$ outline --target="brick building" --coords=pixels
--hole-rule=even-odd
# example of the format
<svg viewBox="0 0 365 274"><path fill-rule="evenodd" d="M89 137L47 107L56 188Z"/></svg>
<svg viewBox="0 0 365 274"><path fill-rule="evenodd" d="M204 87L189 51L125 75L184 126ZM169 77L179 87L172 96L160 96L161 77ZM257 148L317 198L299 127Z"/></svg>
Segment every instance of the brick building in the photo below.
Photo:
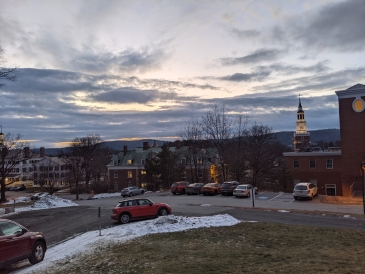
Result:
<svg viewBox="0 0 365 274"><path fill-rule="evenodd" d="M290 171L295 184L301 182L310 182L317 185L320 194L335 196L353 196L360 192L362 195L362 185L363 179L361 175L361 162L365 160L365 85L358 84L345 90L335 91L338 97L341 141L341 149L329 149L325 151L320 150L314 151L310 149L306 150L296 149L295 152L288 152L284 153L285 160L286 164ZM305 121L303 112L303 117L299 116L301 108L301 103L297 113L297 134L298 130L298 123L301 119ZM297 141L294 137L294 149Z"/></svg>
<svg viewBox="0 0 365 274"><path fill-rule="evenodd" d="M125 145L123 151L113 156L109 165L107 166L110 185L110 189L119 190L129 186L148 187L145 176L146 172L145 167L146 162L150 153L159 153L162 147L158 147L155 143L150 147L148 142L143 142L143 147L138 147L134 150L129 150ZM214 173L216 169L214 164L211 156L210 158L206 152L207 157L202 156L202 157L198 159L197 172L199 182L206 183L216 180ZM181 175L181 180L185 180L189 182L193 182L191 174L191 167L189 164L189 157L187 157L187 147L181 146L178 140L175 147L169 147L170 150L179 154L179 163L185 167L185 169Z"/></svg>

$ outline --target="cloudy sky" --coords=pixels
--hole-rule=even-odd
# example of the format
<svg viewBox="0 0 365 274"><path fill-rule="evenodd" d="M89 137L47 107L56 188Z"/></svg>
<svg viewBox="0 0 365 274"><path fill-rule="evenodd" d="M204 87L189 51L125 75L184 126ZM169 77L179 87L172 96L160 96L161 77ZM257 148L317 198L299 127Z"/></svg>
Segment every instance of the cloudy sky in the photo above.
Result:
<svg viewBox="0 0 365 274"><path fill-rule="evenodd" d="M17 80L13 82L1 81L0 121L4 133L19 133L35 147L59 147L76 137L97 134L105 141L132 138L149 138L163 140L176 140L180 130L191 117L200 117L215 103L226 106L232 115L242 113L250 115L252 121L268 125L275 131L294 131L299 93L301 97L309 130L339 127L337 96L334 91L346 89L358 83L365 84L365 0L338 1L334 0L266 0L208 1L201 0L161 1L80 1L76 0L44 1L0 0L0 44L4 49L8 66L17 66Z"/></svg>

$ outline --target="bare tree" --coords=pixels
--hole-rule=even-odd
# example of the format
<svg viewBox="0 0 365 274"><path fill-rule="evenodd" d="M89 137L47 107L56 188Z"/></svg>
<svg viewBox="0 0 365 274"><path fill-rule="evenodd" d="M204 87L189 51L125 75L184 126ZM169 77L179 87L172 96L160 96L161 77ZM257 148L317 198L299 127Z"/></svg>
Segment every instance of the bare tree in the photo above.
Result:
<svg viewBox="0 0 365 274"><path fill-rule="evenodd" d="M0 135L0 173L1 197L0 201L5 203L6 199L5 195L6 179L18 163L23 160L25 156L24 153L24 148L30 145L29 144L20 140L22 136L19 134L14 134L8 133L4 135L1 130Z"/></svg>
<svg viewBox="0 0 365 274"><path fill-rule="evenodd" d="M4 55L4 50L2 46L0 46L0 80L15 81L16 77L15 71L16 69L16 67L10 68L6 67L7 60L4 58L3 53ZM0 87L4 85L6 85L0 82Z"/></svg>
<svg viewBox="0 0 365 274"><path fill-rule="evenodd" d="M231 140L233 136L233 132L232 123L231 117L228 115L228 111L224 105L220 107L216 103L212 108L212 109L206 112L205 116L202 117L202 128L205 135L205 138L213 143L215 149L217 149L217 153L218 163L221 167L222 177L223 181L227 181L229 168L228 164L230 155L229 154L229 148Z"/></svg>
<svg viewBox="0 0 365 274"><path fill-rule="evenodd" d="M271 128L265 125L260 125L255 123L247 130L245 135L246 149L246 158L250 172L249 175L249 179L253 186L259 187L259 184L263 183L269 176L271 172L275 167L274 163L278 158L282 156L283 146L278 142L272 139L273 134Z"/></svg>
<svg viewBox="0 0 365 274"><path fill-rule="evenodd" d="M229 168L230 166L229 172L232 178L238 182L242 182L247 173L246 160L246 147L245 136L247 131L247 127L250 119L248 115L239 114L233 124L234 128L234 135L232 139L231 145L229 148L230 152L229 154L233 156L229 158Z"/></svg>
<svg viewBox="0 0 365 274"><path fill-rule="evenodd" d="M199 177L198 173L201 168L205 162L207 157L204 149L204 144L202 127L201 123L198 118L191 118L186 124L180 131L180 136L184 142L188 149L184 149L182 152L186 159L186 164L189 164L190 168L191 177L192 179L191 183L199 182Z"/></svg>
<svg viewBox="0 0 365 274"><path fill-rule="evenodd" d="M88 135L85 137L76 138L72 141L72 145L67 152L63 154L64 161L67 163L70 168L70 174L69 183L76 187L76 199L80 198L79 197L79 184L84 181L85 183L85 187L87 188L93 176L93 171L96 167L96 163L100 153L102 146L101 140L99 135L95 134L96 135Z"/></svg>

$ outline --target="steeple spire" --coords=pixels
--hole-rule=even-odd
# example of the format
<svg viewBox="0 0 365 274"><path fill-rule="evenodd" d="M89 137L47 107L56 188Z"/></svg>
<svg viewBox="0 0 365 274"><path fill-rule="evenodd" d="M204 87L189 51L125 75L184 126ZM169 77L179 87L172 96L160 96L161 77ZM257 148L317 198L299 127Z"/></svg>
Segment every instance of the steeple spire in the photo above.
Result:
<svg viewBox="0 0 365 274"><path fill-rule="evenodd" d="M299 102L298 111L301 110L302 110L301 100L300 95L299 93Z"/></svg>

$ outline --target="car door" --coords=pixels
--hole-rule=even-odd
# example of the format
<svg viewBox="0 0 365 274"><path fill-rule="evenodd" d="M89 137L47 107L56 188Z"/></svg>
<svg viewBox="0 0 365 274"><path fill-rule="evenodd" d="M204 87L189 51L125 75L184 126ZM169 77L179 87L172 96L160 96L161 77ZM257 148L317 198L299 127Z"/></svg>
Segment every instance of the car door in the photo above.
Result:
<svg viewBox="0 0 365 274"><path fill-rule="evenodd" d="M4 244L7 260L12 260L30 253L29 242L30 241L28 233L23 233L23 228L17 225L10 222L2 222L2 231L5 236L1 236L2 240L2 244Z"/></svg>
<svg viewBox="0 0 365 274"><path fill-rule="evenodd" d="M140 210L139 216L142 217L154 216L158 213L156 211L156 207L154 207L148 199L138 199L139 207L139 212Z"/></svg>

